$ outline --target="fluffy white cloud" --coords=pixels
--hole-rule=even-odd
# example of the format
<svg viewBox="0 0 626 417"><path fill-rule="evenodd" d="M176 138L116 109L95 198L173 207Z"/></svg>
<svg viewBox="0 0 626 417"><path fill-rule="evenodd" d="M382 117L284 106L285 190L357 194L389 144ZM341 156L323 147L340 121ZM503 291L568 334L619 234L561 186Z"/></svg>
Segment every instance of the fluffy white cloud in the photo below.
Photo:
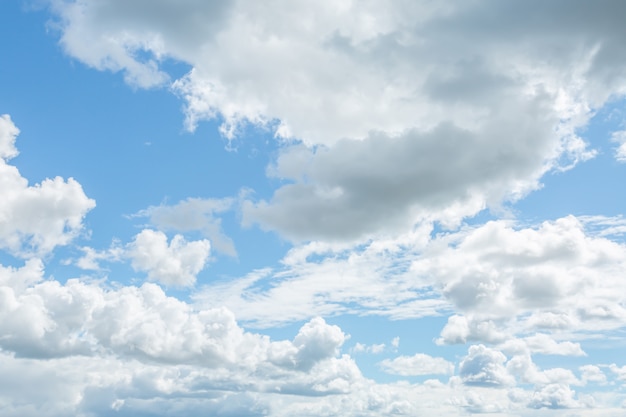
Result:
<svg viewBox="0 0 626 417"><path fill-rule="evenodd" d="M469 339L499 344L513 333L545 331L596 331L624 326L625 315L622 282L618 280L606 280L605 276L619 276L625 267L626 249L624 245L585 231L583 223L571 216L545 223L536 228L516 229L504 221L490 222L482 226L449 236L450 240L446 245L434 246L412 265L414 273L437 276L443 293L464 315L451 317L442 332L441 341L447 343L462 343ZM531 337L526 341L534 345L533 351L545 353L556 353L561 350L582 353L575 345L548 345Z"/></svg>
<svg viewBox="0 0 626 417"><path fill-rule="evenodd" d="M0 116L0 158L6 161L18 155L18 151L15 145L15 138L19 135L20 131L13 123L9 115L5 114Z"/></svg>
<svg viewBox="0 0 626 417"><path fill-rule="evenodd" d="M135 270L148 272L148 279L167 285L180 286L190 286L195 283L197 274L204 268L210 253L210 241L202 240L187 242L182 235L175 235L169 244L166 235L162 232L144 228L129 245L126 255L131 259L132 266Z"/></svg>
<svg viewBox="0 0 626 417"><path fill-rule="evenodd" d="M507 371L511 374L517 376L522 383L528 383L533 384L537 387L544 387L551 384L560 384L561 386L578 385L584 385L576 377L571 370L563 368L553 368L542 370L533 362L532 357L528 354L521 354L512 357L506 364Z"/></svg>
<svg viewBox="0 0 626 417"><path fill-rule="evenodd" d="M576 399L575 398L575 392L567 386L559 384L550 384L535 392L528 406L531 408L548 408L552 409L565 408L578 408L587 404Z"/></svg>
<svg viewBox="0 0 626 417"><path fill-rule="evenodd" d="M579 343L575 343L567 341L562 342L558 342L546 333L538 333L521 339L509 339L499 347L506 352L513 352L517 353L528 352L534 354L554 355L573 356L586 356Z"/></svg>
<svg viewBox="0 0 626 417"><path fill-rule="evenodd" d="M473 345L469 347L468 354L459 364L459 375L464 383L468 385L487 386L491 386L495 387L513 385L515 381L514 377L510 374L505 366L506 356L502 353L496 350L480 345Z"/></svg>
<svg viewBox="0 0 626 417"><path fill-rule="evenodd" d="M574 217L566 217L531 227L521 227L507 221L496 221L430 237L430 227L422 227L396 238L373 240L363 246L333 245L316 242L294 247L283 260L282 268L259 270L239 279L211 283L193 298L201 306L227 305L246 323L261 327L307 319L313 316L346 313L383 315L396 319L440 315L450 315L437 342L445 344L473 342L500 344L512 339L523 339L518 347L534 353L576 355L584 354L580 344L570 339L575 332L580 337L589 337L590 333L622 327L626 318L623 281L607 280L605 276L620 276L625 267L626 246L603 235L601 231L614 225L597 225L587 231L586 224Z"/></svg>
<svg viewBox="0 0 626 417"><path fill-rule="evenodd" d="M490 0L465 4L398 1L384 6L371 2L317 2L307 5L281 1L259 4L243 1L199 3L191 1L180 4L162 0L122 5L110 0L70 2L50 0L59 19L60 41L68 54L96 68L123 71L130 82L140 86L160 86L167 78L160 65L169 58L190 64L192 71L172 83L172 89L185 100L188 124L191 129L202 119L221 118L223 134L234 137L242 123L250 122L272 127L278 136L300 138L307 148L290 147L280 151L274 174L292 182L278 189L271 199L247 202L244 220L278 231L293 239L354 239L430 217L449 223L509 199L516 199L538 186L538 181L547 170L564 168L594 155L575 133L607 99L626 93L626 80L620 68L626 60L620 45L625 32L619 19L624 6L617 1L597 10L584 1L506 5Z"/></svg>
<svg viewBox="0 0 626 417"><path fill-rule="evenodd" d="M385 351L386 347L384 343L368 345L357 342L351 350L352 353L360 353L362 352L374 354L379 354Z"/></svg>
<svg viewBox="0 0 626 417"><path fill-rule="evenodd" d="M602 384L606 384L607 380L607 376L605 374L598 366L592 365L585 365L578 368L581 372L581 378L584 384L591 382L592 383Z"/></svg>
<svg viewBox="0 0 626 417"><path fill-rule="evenodd" d="M173 413L177 415L261 415L282 416L351 415L378 417L396 414L458 416L461 410L476 412L496 411L522 415L524 407L583 407L590 403L573 397L568 385L578 382L563 370L538 370L532 362L524 362L526 367L513 366L513 358L507 363L502 352L482 346L473 346L459 364L459 376L453 376L447 384L432 379L419 384L378 384L363 377L353 360L339 351L346 337L341 329L318 317L304 324L292 340L273 341L269 337L246 331L238 325L232 313L225 308L201 310L167 295L155 284L147 283L139 287L105 288L98 283L73 280L63 284L53 280L42 281L41 266L34 260L19 268L2 269L0 313L0 362L3 372L0 376L0 400L4 415L58 417L65 415L157 415ZM513 376L533 375L537 375L534 390L518 389L513 396L507 388L514 383ZM448 373L451 365L432 358L430 368L438 363ZM597 374L597 369L585 368L588 375ZM30 280L27 286L17 280L22 278Z"/></svg>
<svg viewBox="0 0 626 417"><path fill-rule="evenodd" d="M510 4L494 0L471 2L293 2L132 0L50 0L65 52L96 69L122 72L130 84L140 87L168 86L184 100L188 129L207 118L223 119L222 133L233 140L248 121L273 129L280 146L267 174L280 181L273 195L243 204L243 219L296 241L318 240L293 248L280 268L255 271L241 279L211 283L192 305L167 296L157 284L109 289L82 280L44 281L41 261L32 258L20 268L0 267L0 387L0 407L5 415L235 415L310 416L457 415L464 412L533 415L534 409L587 407L593 404L569 387L603 379L597 368L580 368L581 380L564 368L540 369L530 355L583 355L577 339L626 325L625 283L605 277L624 275L626 247L605 235L589 233L581 220L571 217L523 228L501 220L431 237L433 220L451 228L482 209L515 200L538 187L544 173L568 168L595 155L576 134L598 107L626 92L623 2L608 2L602 7L580 0ZM377 384L363 377L353 360L340 352L347 335L317 316L343 313L374 314L403 319L446 314L449 318L438 341L442 344L475 342L447 382ZM94 205L74 180L53 179L31 187L7 161L17 153L14 142L17 130L6 116L0 120L0 192L8 197L0 201L0 246L22 256L41 255L68 242L80 231L84 214ZM190 287L208 260L209 240L187 242L178 234L169 243L165 233L144 229L126 249L134 269L163 284ZM172 207L152 207L144 212L154 226L176 232L201 230L219 251L235 253L216 216L231 202L190 199ZM260 327L306 320L293 340L273 341L268 337L243 330L234 315ZM385 361L386 368L412 367L412 374L452 369L444 359L417 355ZM193 69L175 81L163 69L168 58L186 62ZM99 259L124 257L120 252L86 251L81 267L94 268ZM613 364L611 376L622 379L625 370ZM622 153L622 137L616 133L618 160ZM609 399L606 414L619 414Z"/></svg>
<svg viewBox="0 0 626 417"><path fill-rule="evenodd" d="M234 203L234 199L206 199L190 198L171 206L164 205L156 206L151 206L134 215L140 217L148 217L153 225L161 230L169 230L180 232L200 231L211 241L213 249L231 256L235 256L236 252L233 241L221 231L221 220L215 216L231 209Z"/></svg>
<svg viewBox="0 0 626 417"><path fill-rule="evenodd" d="M97 355L111 353L117 356L159 362L253 370L272 357L264 366L281 364L289 369L311 370L316 364L336 357L346 337L337 326L328 325L321 317L304 324L292 342L270 342L267 337L246 332L237 324L233 314L225 308L197 311L187 304L165 294L159 286L149 283L136 287L130 286L108 291L97 284L73 279L63 285L53 280L41 281L41 267L40 262L30 261L20 269L2 268L0 292L0 334L0 348L14 352L20 356L39 357L62 357L76 354ZM291 361L277 359L283 351L284 356L292 355ZM29 278L32 284L25 286L23 281L15 282L22 278Z"/></svg>
<svg viewBox="0 0 626 417"><path fill-rule="evenodd" d="M623 163L626 162L626 131L619 131L612 134L612 140L618 145L615 151L615 156L616 160Z"/></svg>
<svg viewBox="0 0 626 417"><path fill-rule="evenodd" d="M429 356L429 355L418 353L412 356L401 356L391 359L386 359L381 362L380 365L384 371L393 374L405 376L422 375L451 375L454 371L454 365L448 361L442 358Z"/></svg>
<svg viewBox="0 0 626 417"><path fill-rule="evenodd" d="M0 117L0 196L0 248L5 249L17 256L28 257L33 255L43 255L50 252L57 246L67 244L83 230L82 221L87 212L95 206L95 202L85 195L80 184L72 178L65 180L59 177L44 180L39 184L30 187L27 180L22 177L16 167L6 164L8 160L17 155L15 141L19 132L7 114Z"/></svg>

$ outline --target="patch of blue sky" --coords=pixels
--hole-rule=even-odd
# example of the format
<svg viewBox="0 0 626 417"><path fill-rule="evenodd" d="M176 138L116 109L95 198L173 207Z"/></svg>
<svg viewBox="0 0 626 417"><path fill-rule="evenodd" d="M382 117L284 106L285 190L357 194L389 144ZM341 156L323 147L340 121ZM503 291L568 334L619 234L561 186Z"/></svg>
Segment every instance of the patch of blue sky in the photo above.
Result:
<svg viewBox="0 0 626 417"><path fill-rule="evenodd" d="M334 317L327 322L337 325L348 332L350 336L343 348L343 352L351 352L352 356L365 376L384 383L388 383L400 380L421 381L428 379L439 378L448 379L443 375L431 375L401 376L388 373L381 368L380 362L386 359L392 359L399 356L412 356L416 354L425 354L434 357L442 357L447 360L454 363L467 354L467 346L463 344L441 346L435 343L447 321L447 317L439 316L400 320L391 320L387 317L374 315L367 315L359 316L350 314ZM366 349L375 345L385 345L379 353L368 351L359 352L354 350L357 344L365 345ZM397 347L392 344L397 337Z"/></svg>

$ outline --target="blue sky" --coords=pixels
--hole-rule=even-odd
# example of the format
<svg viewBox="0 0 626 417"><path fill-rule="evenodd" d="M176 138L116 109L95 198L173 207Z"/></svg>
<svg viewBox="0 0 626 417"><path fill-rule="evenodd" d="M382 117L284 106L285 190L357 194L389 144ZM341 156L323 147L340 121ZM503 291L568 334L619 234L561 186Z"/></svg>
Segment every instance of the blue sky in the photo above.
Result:
<svg viewBox="0 0 626 417"><path fill-rule="evenodd" d="M454 2L320 2L43 0L0 3L0 290L0 412L7 416L196 416L386 416L390 415L611 416L623 414L625 396L626 255L623 182L626 177L624 5L616 0L594 6L584 1L504 3L486 0L461 5Z"/></svg>

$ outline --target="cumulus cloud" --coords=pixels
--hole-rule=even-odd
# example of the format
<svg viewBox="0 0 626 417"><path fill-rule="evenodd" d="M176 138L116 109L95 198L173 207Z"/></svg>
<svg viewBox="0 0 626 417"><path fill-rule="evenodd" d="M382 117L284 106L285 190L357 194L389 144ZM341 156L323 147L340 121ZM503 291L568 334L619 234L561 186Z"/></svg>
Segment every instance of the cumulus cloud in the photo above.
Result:
<svg viewBox="0 0 626 417"><path fill-rule="evenodd" d="M364 377L352 359L340 351L346 336L339 327L315 318L303 324L292 340L273 340L266 336L244 330L237 322L232 312L224 308L200 309L169 296L157 285L147 282L140 287L126 286L107 288L95 282L68 280L64 285L54 280L42 280L41 264L29 260L23 267L0 269L0 335L0 364L4 372L0 376L0 385L6 387L0 394L6 415L58 417L64 415L114 413L118 415L198 414L225 415L355 415L375 417L397 414L456 416L460 409L520 413L520 407L564 407L585 406L586 402L563 394L572 393L567 385L578 382L563 370L539 370L529 361L526 367L537 374L535 391L520 390L512 400L506 388L514 384L513 375L525 376L502 353L482 345L472 346L459 364L459 377L453 376L448 384L433 380L417 383L378 384ZM400 359L409 361L413 371L432 372L434 367L449 375L452 365L441 359L417 355ZM584 368L589 375L598 375L595 368ZM400 365L397 357L389 363Z"/></svg>
<svg viewBox="0 0 626 417"><path fill-rule="evenodd" d="M272 395L289 394L305 399L340 393L349 395L356 386L368 386L372 383L362 377L356 364L347 356L338 356L346 335L340 329L318 318L305 323L293 340L273 341L266 336L247 332L237 324L233 314L226 309L196 310L186 303L166 295L158 285L147 283L140 287L126 286L108 290L99 284L74 279L62 284L54 280L41 280L40 264L30 261L19 269L2 269L0 288L0 362L4 371L0 379L1 386L7 385L6 375L16 374L10 389L3 390L0 397L7 415L31 415L58 416L83 412L100 414L107 409L119 411L123 415L140 415L166 412L189 413L199 412L220 415L267 415L272 409ZM42 389L35 393L23 387L40 385ZM180 402L171 400L189 397L201 399ZM15 283L19 278L29 279L31 284ZM248 393L240 393L243 386ZM284 406L293 411L288 402Z"/></svg>
<svg viewBox="0 0 626 417"><path fill-rule="evenodd" d="M9 115L5 114L0 116L0 158L6 161L18 155L18 151L15 145L15 141L20 132L18 128L13 123Z"/></svg>
<svg viewBox="0 0 626 417"><path fill-rule="evenodd" d="M171 230L177 232L201 231L211 241L213 249L231 256L236 256L236 251L233 241L222 232L221 225L221 219L215 216L231 209L234 203L234 199L209 199L189 198L174 205L151 206L135 215L141 217L148 217L151 223L160 230Z"/></svg>
<svg viewBox="0 0 626 417"><path fill-rule="evenodd" d="M584 384L590 383L606 384L607 380L607 376L598 366L592 365L583 365L579 369L581 373L581 378Z"/></svg>
<svg viewBox="0 0 626 417"><path fill-rule="evenodd" d="M27 179L21 176L17 168L7 163L9 159L17 155L15 141L19 131L8 115L1 115L0 120L0 193L3 197L0 201L0 248L5 249L14 255L24 257L45 255L50 252L57 246L66 245L83 230L83 217L95 206L95 202L85 195L80 184L72 178L65 180L59 177L45 179L41 183L30 186Z"/></svg>
<svg viewBox="0 0 626 417"><path fill-rule="evenodd" d="M487 386L496 387L514 385L515 381L514 377L510 374L505 366L506 356L501 352L487 347L483 345L473 345L469 347L468 354L459 364L459 375L464 383L468 385Z"/></svg>
<svg viewBox="0 0 626 417"><path fill-rule="evenodd" d="M468 340L480 340L490 343L501 343L509 332L520 332L520 326L530 332L542 329L552 331L596 331L600 329L621 327L626 317L621 296L622 284L618 281L604 279L604 277L618 275L623 268L625 249L624 245L585 231L583 224L572 216L545 223L536 228L514 228L505 221L491 222L463 233L447 235L451 238L447 246L436 246L422 258L415 261L411 270L420 274L437 274L443 294L464 314L451 317L441 334L441 341L447 343L462 343ZM548 345L533 342L536 351L551 354L560 350L581 353L575 345Z"/></svg>
<svg viewBox="0 0 626 417"><path fill-rule="evenodd" d="M580 344L566 340L575 332L580 337L623 326L625 320L622 281L606 280L605 276L619 276L625 268L626 246L602 234L603 229L613 225L597 226L587 231L586 222L569 216L533 226L523 226L502 220L432 236L430 227L423 226L398 237L373 240L366 244L356 246L315 242L294 247L284 258L280 268L258 270L240 278L213 282L194 295L194 301L205 306L228 305L245 323L262 327L308 319L314 316L345 313L382 315L395 319L448 315L437 344L472 343L501 344L512 338L528 338L523 344L524 350L531 346L534 353L582 355ZM541 340L542 334L553 334L556 338Z"/></svg>
<svg viewBox="0 0 626 417"><path fill-rule="evenodd" d="M169 243L165 233L149 229L145 229L134 237L134 241L129 244L126 255L131 259L131 265L135 270L147 272L149 279L166 285L181 286L190 286L195 283L197 274L204 268L210 253L210 243L207 239L187 242L182 235L175 235Z"/></svg>
<svg viewBox="0 0 626 417"><path fill-rule="evenodd" d="M514 111L516 123L522 117L528 117L528 130L516 130L498 118L510 116L493 115L481 132L460 128L451 123L442 124L426 132L413 130L394 136L383 133L374 133L360 141L342 140L330 147L311 151L301 146L283 151L271 173L294 182L278 189L270 202L248 203L243 206L244 222L257 222L296 240L317 239L353 239L362 237L364 233L400 231L421 220L437 220L447 224L456 224L464 217L473 215L485 208L486 202L518 198L537 186L537 180L547 168L547 162L542 155L555 153L545 139L551 125L543 123L545 111L540 104L532 103Z"/></svg>
<svg viewBox="0 0 626 417"><path fill-rule="evenodd" d="M274 129L276 136L301 140L304 148L289 146L280 150L272 174L291 182L279 188L271 198L251 201L244 207L244 219L293 239L351 240L396 229L426 217L450 223L507 200L514 200L537 187L544 172L566 168L595 155L575 133L607 99L625 94L626 82L620 69L626 59L620 46L625 32L618 18L624 5L614 1L599 10L582 1L506 5L490 0L470 4L397 2L383 7L374 3L318 2L306 5L280 1L261 5L247 2L187 3L175 6L164 0L127 6L110 1L50 2L58 18L61 44L70 55L95 68L124 72L131 85L160 86L168 77L161 64L170 58L189 64L191 72L171 83L171 89L185 100L188 127L192 129L203 119L220 118L224 136L235 138L243 123L255 123Z"/></svg>
<svg viewBox="0 0 626 417"><path fill-rule="evenodd" d="M550 384L535 392L531 400L528 405L528 407L537 409L542 408L556 409L565 408L579 408L585 404L575 398L575 392L565 385L557 384Z"/></svg>
<svg viewBox="0 0 626 417"><path fill-rule="evenodd" d="M445 359L438 357L433 357L422 353L418 353L412 356L401 356L391 359L386 359L379 363L381 367L387 373L405 376L430 375L451 375L454 371L454 365Z"/></svg>

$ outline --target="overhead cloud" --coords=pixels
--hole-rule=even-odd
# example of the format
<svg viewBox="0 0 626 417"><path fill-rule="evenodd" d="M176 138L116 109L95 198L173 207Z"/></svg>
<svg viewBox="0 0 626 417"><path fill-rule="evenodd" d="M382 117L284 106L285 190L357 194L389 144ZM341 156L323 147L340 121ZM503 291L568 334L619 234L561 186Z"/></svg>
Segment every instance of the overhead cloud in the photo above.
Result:
<svg viewBox="0 0 626 417"><path fill-rule="evenodd" d="M420 220L436 220L449 225L458 224L464 217L474 215L486 207L488 202L499 202L505 199L515 200L538 186L538 178L555 163L545 155L560 155L556 142L545 139L551 135L555 120L546 121L544 104L531 102L515 110L510 111L514 118L503 109L490 117L478 131L460 128L452 123L442 124L427 132L411 130L394 137L384 133L373 133L361 141L341 140L329 148L319 148L314 152L300 145L283 151L271 173L276 176L294 181L276 191L271 201L256 203L247 202L243 208L244 222L259 222L262 227L274 229L295 240L320 239L340 240L361 238L365 234L379 232L391 233L405 230ZM525 120L523 130L513 127Z"/></svg>
<svg viewBox="0 0 626 417"><path fill-rule="evenodd" d="M506 356L497 350L491 349L482 345L474 345L469 348L468 355L459 363L459 375L464 383L468 385L487 386L495 387L513 385L515 381L514 377L509 373L504 365L506 361Z"/></svg>
<svg viewBox="0 0 626 417"><path fill-rule="evenodd" d="M548 354L565 353L579 355L583 353L579 345L540 339L542 333L588 334L623 326L626 318L622 305L623 283L618 280L606 280L605 276L619 276L625 267L626 248L623 244L604 237L602 230L616 227L613 222L587 229L588 222L570 216L529 227L517 226L510 221L501 220L431 237L430 228L425 226L396 238L378 239L359 246L326 244L318 242L297 246L284 258L282 268L260 270L238 279L211 283L193 298L202 306L228 305L246 323L262 327L308 319L316 315L345 313L381 315L396 319L448 315L448 321L441 331L438 343L449 344L473 342L499 344L513 338L525 338L524 349L531 347L533 352Z"/></svg>
<svg viewBox="0 0 626 417"><path fill-rule="evenodd" d="M203 269L209 257L211 244L208 240L200 240L187 242L182 235L175 235L169 243L165 233L149 229L145 229L134 237L134 241L129 244L126 254L131 260L131 265L135 270L147 272L149 279L166 285L181 286L189 286L195 283L197 274Z"/></svg>
<svg viewBox="0 0 626 417"><path fill-rule="evenodd" d="M467 340L479 340L492 343L507 339L507 329L512 330L519 324L527 331L536 331L540 329L582 331L597 331L601 329L622 327L626 316L621 297L623 283L613 280L605 280L605 276L614 276L624 269L625 245L586 232L582 223L572 215L552 222L545 222L536 228L524 228L517 230L503 221L491 222L472 230L457 235L460 239L453 238L446 247L440 246L413 263L413 272L423 274L437 274L443 294L465 315L450 319L440 335L446 343L462 343Z"/></svg>
<svg viewBox="0 0 626 417"><path fill-rule="evenodd" d="M289 181L270 198L251 200L244 207L244 222L259 224L294 240L326 239L351 240L400 228L424 218L451 223L508 200L513 200L538 187L543 174L552 169L564 169L595 155L575 133L610 98L626 93L626 78L619 69L626 61L620 42L625 35L619 16L624 12L621 2L612 2L597 10L584 1L506 5L493 0L469 4L397 2L384 6L373 3L251 4L247 2L187 3L175 6L164 0L127 6L110 1L50 2L57 17L61 43L68 54L96 68L123 72L131 84L148 87L162 85L168 77L163 65L169 58L189 64L190 73L171 82L171 89L186 101L187 126L192 130L200 120L220 118L224 135L232 139L246 122L273 128L277 137L300 139L306 148L288 146L280 151L273 175Z"/></svg>
<svg viewBox="0 0 626 417"><path fill-rule="evenodd" d="M522 416L580 414L621 415L626 366L597 359L596 340L612 344L626 326L626 283L621 278L626 270L625 222L621 217L569 216L528 225L514 220L508 206L542 187L545 175L569 170L598 154L581 136L598 110L613 100L626 97L625 2L610 0L597 4L582 0L508 2L485 0L468 2L399 0L392 2L350 1L46 0L50 28L67 56L94 69L119 73L132 88L162 88L181 99L185 127L191 132L206 120L214 120L233 147L253 125L274 136L265 189L243 191L238 198L189 198L174 205L150 206L136 214L148 224L127 243L115 242L104 251L81 242L65 251L60 263L52 255L82 236L84 217L95 205L74 179L53 178L32 186L10 162L18 153L14 142L19 132L8 116L0 116L0 250L0 327L0 410L8 417L208 415L225 416L356 416L493 414ZM277 233L291 248L278 263L233 278L222 270L196 292L195 283L213 251L236 256L235 244L221 229L220 215L235 210L243 225ZM372 367L372 354L353 359L350 353L383 351L385 344L357 344L345 351L351 324L371 319L403 320L427 327L428 339L410 340L416 333L396 321L377 341L401 334L403 352ZM605 133L613 142L616 161L625 160L623 131ZM486 209L508 213L510 220L466 221ZM432 342L438 355L405 354L412 344ZM126 262L135 270L118 264L110 277L103 277L99 262ZM181 286L190 301L174 298ZM131 286L138 275L151 282ZM376 382L382 369L386 383Z"/></svg>
<svg viewBox="0 0 626 417"><path fill-rule="evenodd" d="M551 384L534 393L532 398L528 405L529 407L538 409L541 408L557 409L564 408L578 408L583 404L575 398L575 392L568 387L558 384ZM591 404L586 404L590 406Z"/></svg>
<svg viewBox="0 0 626 417"><path fill-rule="evenodd" d="M384 371L393 374L405 376L430 375L451 375L454 371L454 365L448 361L442 358L434 357L420 353L410 356L401 356L391 359L386 359L381 362L380 365Z"/></svg>
<svg viewBox="0 0 626 417"><path fill-rule="evenodd" d="M85 195L80 184L72 178L65 180L60 177L45 180L30 187L27 179L21 176L17 168L6 162L19 154L14 144L19 131L8 115L1 115L0 120L0 196L0 248L7 250L14 255L22 257L41 256L50 252L57 246L66 245L83 230L83 218L95 205L95 201Z"/></svg>
<svg viewBox="0 0 626 417"><path fill-rule="evenodd" d="M151 223L160 230L171 230L177 232L201 231L210 240L213 249L231 256L235 256L236 252L233 241L222 232L221 225L221 219L215 216L233 208L234 199L209 199L189 198L174 205L151 206L137 213L135 217L148 217Z"/></svg>

